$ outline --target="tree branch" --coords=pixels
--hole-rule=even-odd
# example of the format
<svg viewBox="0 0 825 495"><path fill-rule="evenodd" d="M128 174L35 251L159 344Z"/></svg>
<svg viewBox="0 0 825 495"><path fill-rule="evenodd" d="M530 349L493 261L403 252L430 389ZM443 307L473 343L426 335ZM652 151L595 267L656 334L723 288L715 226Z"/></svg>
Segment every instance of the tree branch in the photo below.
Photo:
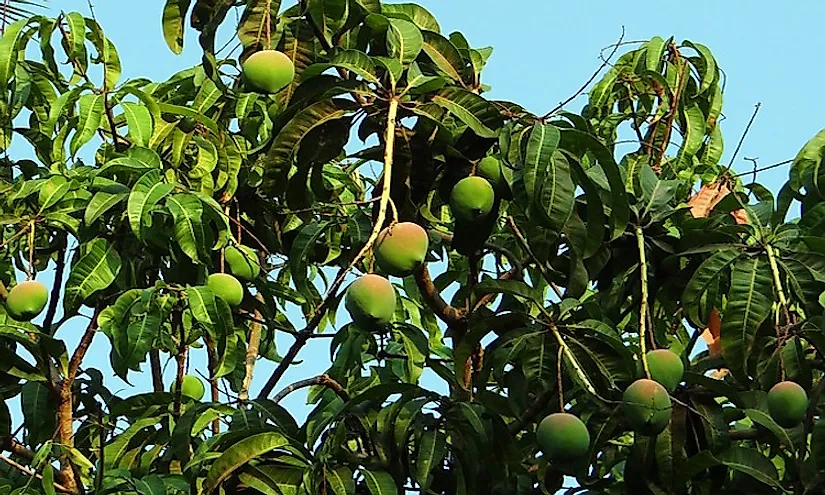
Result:
<svg viewBox="0 0 825 495"><path fill-rule="evenodd" d="M379 235L384 223L389 202L391 189L397 114L400 101L394 96L389 103L385 139L383 185L379 207L378 215L369 238L365 244L353 260L340 270L321 305L315 310L306 327L295 337L296 339L286 355L278 365L261 391L258 398L264 398L269 395L322 320L332 300L343 283L347 273L360 262L371 248Z"/></svg>
<svg viewBox="0 0 825 495"><path fill-rule="evenodd" d="M43 330L49 335L54 335L54 329L52 328L63 283L63 279L65 268L66 244L66 239L65 235L61 235L61 244L56 262L55 275L50 297L49 304L43 325Z"/></svg>
<svg viewBox="0 0 825 495"><path fill-rule="evenodd" d="M278 403L291 393L299 389L317 385L324 386L332 390L345 402L349 401L349 396L348 394L339 383L327 375L323 374L318 376L293 383L275 395L273 398L274 403Z"/></svg>
<svg viewBox="0 0 825 495"><path fill-rule="evenodd" d="M160 358L160 351L157 349L152 349L149 354L150 358L150 364L153 387L154 392L162 392L164 388Z"/></svg>
<svg viewBox="0 0 825 495"><path fill-rule="evenodd" d="M78 346L71 359L68 370L68 374L64 380L64 389L68 383L69 388L73 383L84 358L87 353L90 346L98 329L98 317L102 308L96 306L94 314L85 331Z"/></svg>
<svg viewBox="0 0 825 495"><path fill-rule="evenodd" d="M6 456L0 455L0 461L4 462L15 469L29 476L33 476L38 479L42 481L43 479L42 475L38 474L33 470L14 461ZM63 493L72 494L77 492L57 482L52 482L56 490Z"/></svg>
<svg viewBox="0 0 825 495"><path fill-rule="evenodd" d="M465 329L467 324L464 310L455 307L447 303L442 297L432 280L426 264L422 264L414 274L416 283L425 302L443 322L453 329Z"/></svg>
<svg viewBox="0 0 825 495"><path fill-rule="evenodd" d="M245 360L245 375L242 383L242 387L239 396L239 402L244 403L248 400L249 394L249 390L254 374L254 369L259 352L262 324L253 321L250 329L249 340ZM264 304L262 296L258 294L254 297L259 303ZM260 320L261 316L260 312L256 307L255 312L256 320Z"/></svg>
<svg viewBox="0 0 825 495"><path fill-rule="evenodd" d="M548 390L539 395L533 402L524 412L518 420L510 424L509 429L510 433L514 435L523 429L525 425L531 422L544 410L555 395L555 391L552 389L548 389Z"/></svg>

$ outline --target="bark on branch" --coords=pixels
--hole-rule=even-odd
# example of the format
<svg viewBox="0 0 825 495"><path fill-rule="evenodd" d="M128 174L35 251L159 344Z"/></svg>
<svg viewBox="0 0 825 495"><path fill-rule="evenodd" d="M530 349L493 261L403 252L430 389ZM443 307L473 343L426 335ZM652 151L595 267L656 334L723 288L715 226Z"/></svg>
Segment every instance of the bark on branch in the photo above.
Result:
<svg viewBox="0 0 825 495"><path fill-rule="evenodd" d="M315 377L299 381L292 384L287 387L274 396L273 400L276 404L278 403L291 393L299 389L316 385L320 385L328 388L333 391L345 402L349 401L349 396L348 394L339 383L327 375L323 374Z"/></svg>

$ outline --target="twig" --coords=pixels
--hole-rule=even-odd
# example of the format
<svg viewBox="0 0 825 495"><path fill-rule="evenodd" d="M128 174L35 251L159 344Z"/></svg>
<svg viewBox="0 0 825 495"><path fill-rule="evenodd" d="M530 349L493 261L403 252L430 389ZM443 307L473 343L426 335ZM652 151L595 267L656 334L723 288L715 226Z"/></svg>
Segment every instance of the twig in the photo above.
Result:
<svg viewBox="0 0 825 495"><path fill-rule="evenodd" d="M299 389L317 385L324 386L332 390L345 402L349 401L349 396L348 394L339 383L327 375L323 374L315 377L295 382L276 394L273 398L273 402L277 404L278 403L291 393Z"/></svg>
<svg viewBox="0 0 825 495"><path fill-rule="evenodd" d="M249 340L245 360L245 375L242 383L242 387L240 392L238 398L241 403L245 403L248 399L249 395L249 390L254 374L254 370L257 358L258 358L262 324L253 321L250 329ZM255 299L262 304L264 304L263 298L260 294L256 294ZM255 314L256 319L260 319L261 315L260 311L256 307Z"/></svg>
<svg viewBox="0 0 825 495"><path fill-rule="evenodd" d="M59 250L56 265L54 280L50 296L49 304L43 325L44 331L49 335L55 335L52 327L56 312L61 290L63 285L63 279L65 268L66 244L66 237L62 234L61 239L62 245Z"/></svg>
<svg viewBox="0 0 825 495"><path fill-rule="evenodd" d="M157 349L152 349L149 354L150 358L150 364L153 387L154 392L162 392L164 388L160 358L160 351Z"/></svg>
<svg viewBox="0 0 825 495"><path fill-rule="evenodd" d="M734 174L731 176L737 178L748 174L752 174L759 173L777 168L786 165L793 163L796 160L792 159L782 161L760 168L746 172L743 172L738 174Z"/></svg>
<svg viewBox="0 0 825 495"><path fill-rule="evenodd" d="M466 328L465 312L461 309L454 307L445 301L433 283L426 264L422 264L414 274L415 280L422 297L427 305L432 309L436 316L451 328Z"/></svg>
<svg viewBox="0 0 825 495"><path fill-rule="evenodd" d="M544 121L551 117L554 114L583 93L593 81L609 63L610 59L615 55L621 45L625 35L625 29L622 25L622 32L620 38L614 45L612 50L607 59L603 59L603 63L599 67L583 85L572 95L565 100L561 102L554 108L541 117L539 120Z"/></svg>
<svg viewBox="0 0 825 495"><path fill-rule="evenodd" d="M510 229L523 248L534 262L539 270L541 271L542 275L551 287L559 299L563 299L563 294L558 287L553 281L551 276L546 267L538 258L531 249L527 240L518 228L512 216L507 216L507 222Z"/></svg>
<svg viewBox="0 0 825 495"><path fill-rule="evenodd" d="M555 395L555 390L549 389L538 396L533 402L515 422L510 424L508 428L511 434L515 434L525 427L525 425L533 421L545 408Z"/></svg>
<svg viewBox="0 0 825 495"><path fill-rule="evenodd" d="M726 171L730 170L733 165L738 154L749 132L751 127L754 122L757 115L761 107L761 102L758 102L755 106L754 111L735 149Z"/></svg>
<svg viewBox="0 0 825 495"><path fill-rule="evenodd" d="M644 233L641 226L637 226L635 230L640 261L641 295L639 328L639 339L641 351L641 358L646 378L650 378L650 372L647 357L647 344L646 340L647 336L647 323L648 301L649 296L648 291L648 272L645 248Z"/></svg>
<svg viewBox="0 0 825 495"><path fill-rule="evenodd" d="M73 382L98 329L98 317L101 311L101 307L96 307L93 316L86 329L77 348L74 353L69 364L68 373L64 381L64 388L68 382L70 386Z"/></svg>
<svg viewBox="0 0 825 495"><path fill-rule="evenodd" d="M238 220L229 215L226 217L231 221L236 224L237 227L251 237L266 255L270 256L271 254L265 244L261 241L248 229Z"/></svg>
<svg viewBox="0 0 825 495"><path fill-rule="evenodd" d="M389 105L386 128L383 179L383 188L379 205L379 212L370 236L365 244L353 260L340 270L329 290L327 296L315 311L307 325L300 333L286 355L278 365L258 396L265 399L272 391L295 358L324 317L325 313L343 282L347 273L358 264L372 247L382 228L386 215L390 196L391 188L397 113L400 100L396 98L391 98Z"/></svg>
<svg viewBox="0 0 825 495"><path fill-rule="evenodd" d="M21 472L29 476L32 476L42 481L43 477L31 469L18 463L11 459L3 455L0 455L0 461L2 461ZM59 483L53 482L55 489L60 492L69 494L73 494L76 492Z"/></svg>

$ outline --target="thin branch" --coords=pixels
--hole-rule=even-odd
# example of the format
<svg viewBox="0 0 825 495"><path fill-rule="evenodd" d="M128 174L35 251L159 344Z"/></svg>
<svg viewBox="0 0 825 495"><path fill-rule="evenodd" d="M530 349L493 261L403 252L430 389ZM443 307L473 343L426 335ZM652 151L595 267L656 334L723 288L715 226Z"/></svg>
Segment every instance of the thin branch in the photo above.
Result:
<svg viewBox="0 0 825 495"><path fill-rule="evenodd" d="M465 312L461 309L454 307L445 301L433 283L426 264L422 264L414 274L415 280L424 301L433 311L439 318L451 328L462 328L466 327Z"/></svg>
<svg viewBox="0 0 825 495"><path fill-rule="evenodd" d="M149 354L150 358L150 364L153 387L154 392L162 392L164 388L160 358L160 351L157 349L152 349Z"/></svg>
<svg viewBox="0 0 825 495"><path fill-rule="evenodd" d="M61 246L58 252L58 256L56 262L55 276L50 296L49 304L43 325L44 331L49 335L55 335L52 328L63 283L63 279L65 268L66 246L66 239L65 235L61 235Z"/></svg>
<svg viewBox="0 0 825 495"><path fill-rule="evenodd" d="M603 62L599 67L583 85L572 95L565 100L561 102L554 108L539 119L543 121L546 120L569 103L582 94L608 64L611 59L622 45L625 34L625 29L622 25L622 32L617 42L615 43L611 52L605 60L603 57Z"/></svg>
<svg viewBox="0 0 825 495"><path fill-rule="evenodd" d="M16 462L13 460L3 455L0 455L0 461L4 462L15 469L29 476L32 476L42 481L43 479L42 475L38 474L33 470ZM59 483L53 482L55 489L60 492L69 494L73 494L76 492Z"/></svg>
<svg viewBox="0 0 825 495"><path fill-rule="evenodd" d="M264 243L261 241L247 228L237 219L233 218L231 215L227 215L228 219L237 225L237 227L251 237L261 249L267 256L271 256L270 252Z"/></svg>
<svg viewBox="0 0 825 495"><path fill-rule="evenodd" d="M537 397L533 402L515 422L509 425L509 432L514 435L520 431L528 424L538 417L546 408L555 395L555 390L551 389L548 389Z"/></svg>
<svg viewBox="0 0 825 495"><path fill-rule="evenodd" d="M332 390L345 402L349 401L349 396L348 394L339 383L324 373L323 375L295 382L276 394L273 398L273 402L277 404L278 403L291 393L299 389L316 385L320 385L328 388Z"/></svg>
<svg viewBox="0 0 825 495"><path fill-rule="evenodd" d="M78 346L73 355L70 362L67 375L64 381L64 388L67 383L70 387L73 382L98 329L98 316L102 308L96 307L94 314L85 331Z"/></svg>
<svg viewBox="0 0 825 495"><path fill-rule="evenodd" d="M262 324L253 321L250 329L249 338L245 360L245 375L242 383L242 387L239 396L239 402L244 403L249 399L249 390L254 374L254 369L259 352ZM259 293L254 297L259 303L264 304L263 298ZM261 319L261 312L256 308L255 313L256 320Z"/></svg>
<svg viewBox="0 0 825 495"><path fill-rule="evenodd" d="M647 314L649 309L648 304L648 273L645 246L644 232L641 226L637 226L635 231L640 263L640 271L641 295L639 329L639 339L641 351L641 356L644 372L646 377L651 378L647 357Z"/></svg>
<svg viewBox="0 0 825 495"><path fill-rule="evenodd" d="M329 290L327 296L315 311L307 325L300 333L286 355L278 365L258 396L263 399L268 396L306 343L310 336L321 322L331 302L342 284L347 273L358 264L372 247L382 228L385 219L390 198L396 127L396 121L399 104L398 98L392 98L389 103L386 127L383 178L383 186L379 208L378 215L369 238L363 247L351 262L340 270Z"/></svg>
<svg viewBox="0 0 825 495"><path fill-rule="evenodd" d="M758 102L755 106L754 111L735 149L731 159L727 168L729 171L733 165L738 154L754 122L761 107L761 102Z"/></svg>
<svg viewBox="0 0 825 495"><path fill-rule="evenodd" d="M514 235L523 248L534 262L540 271L559 299L563 298L563 294L556 284L554 282L544 263L539 260L532 250L527 240L516 224L512 216L507 216L507 224Z"/></svg>

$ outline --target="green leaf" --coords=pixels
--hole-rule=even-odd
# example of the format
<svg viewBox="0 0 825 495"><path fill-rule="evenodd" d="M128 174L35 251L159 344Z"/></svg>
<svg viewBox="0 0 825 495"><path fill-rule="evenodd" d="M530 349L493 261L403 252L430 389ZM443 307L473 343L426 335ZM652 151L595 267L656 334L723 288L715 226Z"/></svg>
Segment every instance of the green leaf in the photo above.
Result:
<svg viewBox="0 0 825 495"><path fill-rule="evenodd" d="M460 53L450 40L435 32L429 31L423 31L423 50L433 63L438 70L456 82L460 82L462 73L465 65Z"/></svg>
<svg viewBox="0 0 825 495"><path fill-rule="evenodd" d="M430 431L425 431L418 440L418 447L415 462L416 472L415 470L416 479L424 490L428 489L430 485L429 479L431 471L443 461L447 451L446 435L438 429Z"/></svg>
<svg viewBox="0 0 825 495"><path fill-rule="evenodd" d="M30 381L22 385L21 398L21 405L23 418L23 422L29 433L29 442L30 446L35 446L47 440L51 437L55 423L55 410L53 402L50 399L50 390L46 385L36 382Z"/></svg>
<svg viewBox="0 0 825 495"><path fill-rule="evenodd" d="M159 417L145 417L137 420L133 423L124 431L113 438L104 448L103 457L105 461L105 468L112 468L117 466L119 462L128 451L132 440L134 438L145 430L153 427L161 422L163 418Z"/></svg>
<svg viewBox="0 0 825 495"><path fill-rule="evenodd" d="M665 40L659 36L655 36L647 42L645 54L645 65L648 70L655 72L660 72L663 64L663 58L667 44Z"/></svg>
<svg viewBox="0 0 825 495"><path fill-rule="evenodd" d="M526 154L522 171L522 179L526 193L527 204L523 206L528 207L534 203L540 191L544 179L547 175L548 168L552 168L551 164L560 139L560 133L555 125L537 123L533 125L527 145Z"/></svg>
<svg viewBox="0 0 825 495"><path fill-rule="evenodd" d="M695 272L686 286L682 297L686 308L688 308L690 314L698 321L698 306L703 296L721 276L727 273L732 265L740 259L742 255L741 251L734 249L721 249L703 262Z"/></svg>
<svg viewBox="0 0 825 495"><path fill-rule="evenodd" d="M489 277L485 277L479 283L475 285L474 290L478 296L483 296L489 294L500 293L515 296L519 296L532 301L538 302L536 290L531 287L522 281L507 279L497 279Z"/></svg>
<svg viewBox="0 0 825 495"><path fill-rule="evenodd" d="M113 91L121 77L122 67L118 53L114 45L104 34L103 30L96 20L92 19L86 19L87 26L89 30L89 35L88 37L96 48L98 53L97 62L102 63L104 67L104 89L107 91Z"/></svg>
<svg viewBox="0 0 825 495"><path fill-rule="evenodd" d="M457 88L443 88L433 95L432 101L441 107L446 109L468 126L478 135L485 138L495 138L499 136L497 130L502 126L502 116L493 104L480 96L469 91Z"/></svg>
<svg viewBox="0 0 825 495"><path fill-rule="evenodd" d="M706 126L706 118L697 103L689 105L684 105L682 111L682 118L684 122L682 130L683 140L678 157L680 167L691 167L693 157L695 157L704 142Z"/></svg>
<svg viewBox="0 0 825 495"><path fill-rule="evenodd" d="M354 111L354 103L340 99L332 99L313 104L296 114L281 130L275 138L264 162L265 167L272 170L288 171L293 159L303 139L315 128L327 122L343 118Z"/></svg>
<svg viewBox="0 0 825 495"><path fill-rule="evenodd" d="M42 184L38 193L38 200L41 206L40 209L40 213L48 209L62 199L68 191L72 184L62 176L57 175L49 178L46 182Z"/></svg>
<svg viewBox="0 0 825 495"><path fill-rule="evenodd" d="M251 0L248 1L240 20L237 31L238 37L244 47L259 45L264 49L268 49L273 47L266 46L267 36L267 26L271 29L270 37L274 35L278 20L278 14L281 4L281 0Z"/></svg>
<svg viewBox="0 0 825 495"><path fill-rule="evenodd" d="M203 210L202 202L198 197L191 194L176 194L166 198L166 205L174 219L174 228L175 238L182 251L195 262L201 262L201 253L204 247L206 237L202 220Z"/></svg>
<svg viewBox="0 0 825 495"><path fill-rule="evenodd" d="M297 284L303 284L307 278L307 267L311 254L315 248L318 240L324 233L331 222L323 221L325 222L314 222L304 226L298 234L294 241L290 251L289 261L291 273ZM302 285L298 285L299 289Z"/></svg>
<svg viewBox="0 0 825 495"><path fill-rule="evenodd" d="M99 217L118 204L123 201L129 196L129 192L128 188L124 187L121 191L113 192L113 188L96 192L90 201L86 209L84 217L84 221L87 226L91 226Z"/></svg>
<svg viewBox="0 0 825 495"><path fill-rule="evenodd" d="M85 300L97 292L110 286L115 280L121 269L121 259L113 245L103 238L95 238L81 246L81 252L78 261L72 266L64 294L64 307L67 314L73 313L82 306Z"/></svg>
<svg viewBox="0 0 825 495"><path fill-rule="evenodd" d="M776 423L769 414L756 409L745 409L745 414L755 423L769 430L781 443L786 448L791 452L796 452L796 448L787 431Z"/></svg>
<svg viewBox="0 0 825 495"><path fill-rule="evenodd" d="M747 361L753 349L754 339L761 324L770 315L773 299L773 286L770 268L767 260L760 257L739 260L734 266L731 278L731 287L721 326L721 345L726 364L736 376L745 381L747 376Z"/></svg>
<svg viewBox="0 0 825 495"><path fill-rule="evenodd" d="M771 461L756 450L742 447L734 446L716 456L722 464L731 469L742 472L767 485L784 492L779 482L777 469Z"/></svg>
<svg viewBox="0 0 825 495"><path fill-rule="evenodd" d="M299 467L272 465L261 465L257 466L247 466L244 473L240 474L239 477L243 482L252 481L256 484L250 486L265 493L269 493L272 495L303 495L299 491L304 479L304 475L307 471L305 468ZM287 458L290 462L293 459Z"/></svg>
<svg viewBox="0 0 825 495"><path fill-rule="evenodd" d="M358 470L363 474L366 484L372 495L398 495L397 485L391 475L385 471L376 471L363 468Z"/></svg>
<svg viewBox="0 0 825 495"><path fill-rule="evenodd" d="M423 7L414 3L386 3L381 6L381 12L389 17L404 18L412 22L421 29L436 32L440 32L440 27L435 17Z"/></svg>
<svg viewBox="0 0 825 495"><path fill-rule="evenodd" d="M143 239L142 226L149 224L147 217L154 206L174 190L175 185L162 182L161 170L154 169L147 172L140 178L132 189L127 202L127 213L132 231L138 239Z"/></svg>
<svg viewBox="0 0 825 495"><path fill-rule="evenodd" d="M79 12L71 12L66 15L66 21L68 26L67 35L69 49L67 54L71 58L78 58L83 52L84 46L86 39L86 23L84 17Z"/></svg>
<svg viewBox="0 0 825 495"><path fill-rule="evenodd" d="M90 141L97 131L100 125L101 119L104 113L106 96L102 94L86 94L79 97L78 101L79 105L78 122L76 131L70 143L70 152L71 156L75 156L78 150L84 145Z"/></svg>
<svg viewBox="0 0 825 495"><path fill-rule="evenodd" d="M121 104L128 126L128 135L132 142L141 146L147 146L150 139L153 133L153 123L152 116L149 110L146 106L130 102L125 102Z"/></svg>
<svg viewBox="0 0 825 495"><path fill-rule="evenodd" d="M333 469L325 468L326 479L334 495L354 495L356 491L355 483L352 470L345 466L340 466Z"/></svg>
<svg viewBox="0 0 825 495"><path fill-rule="evenodd" d="M387 33L387 49L391 57L398 60L404 65L408 64L415 60L423 47L423 37L420 29L412 22L396 18L390 18Z"/></svg>
<svg viewBox="0 0 825 495"><path fill-rule="evenodd" d="M6 27L0 40L0 93L6 94L8 88L8 84L15 71L15 68L18 57L18 53L22 48L20 45L23 30L29 23L30 19L21 19L11 24Z"/></svg>
<svg viewBox="0 0 825 495"><path fill-rule="evenodd" d="M218 488L223 481L239 468L256 458L274 450L289 445L289 441L282 434L274 432L267 432L244 438L231 446L216 459L208 471L204 485L204 492L210 492Z"/></svg>
<svg viewBox="0 0 825 495"><path fill-rule="evenodd" d="M702 94L709 89L717 79L717 64L715 58L710 51L705 45L685 40L683 45L695 49L700 55L701 64L698 64L697 69L700 75L701 83L698 95Z"/></svg>
<svg viewBox="0 0 825 495"><path fill-rule="evenodd" d="M183 48L185 27L184 24L184 19L189 9L192 0L166 0L162 16L162 29L164 38L168 46L173 53L178 54L182 53Z"/></svg>

